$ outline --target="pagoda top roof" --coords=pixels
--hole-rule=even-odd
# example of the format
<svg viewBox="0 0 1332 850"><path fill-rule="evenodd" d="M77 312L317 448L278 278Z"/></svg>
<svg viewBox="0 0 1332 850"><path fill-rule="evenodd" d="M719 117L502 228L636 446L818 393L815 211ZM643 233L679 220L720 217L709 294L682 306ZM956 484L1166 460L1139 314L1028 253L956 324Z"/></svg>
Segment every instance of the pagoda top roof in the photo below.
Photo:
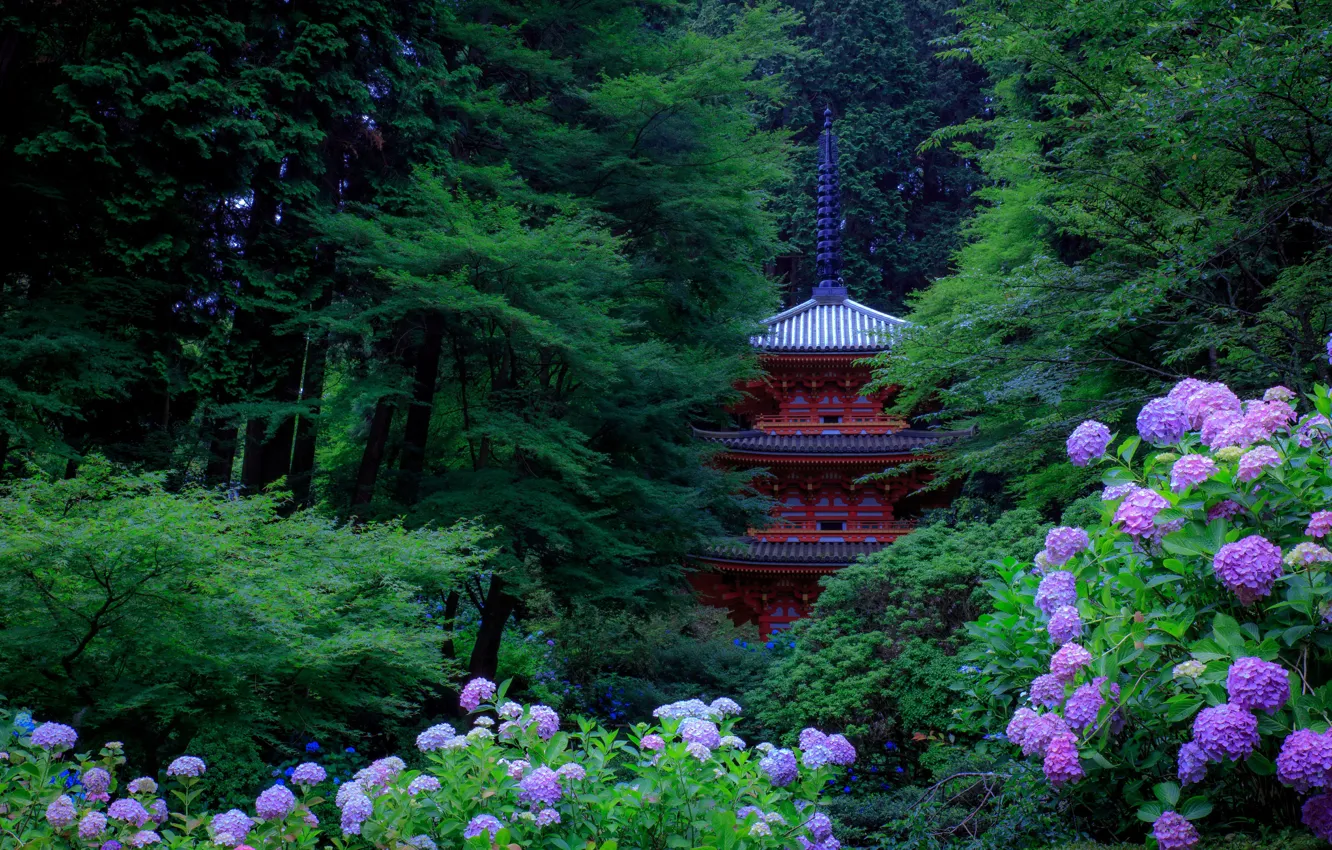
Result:
<svg viewBox="0 0 1332 850"><path fill-rule="evenodd" d="M750 338L754 347L764 352L841 353L852 352L869 354L890 348L898 332L909 323L905 320L873 309L850 299L844 287L818 287L809 300L764 320L765 333Z"/></svg>
<svg viewBox="0 0 1332 850"><path fill-rule="evenodd" d="M800 542L766 542L749 539L742 539L708 547L699 557L708 560L718 560L743 564L778 566L815 566L823 568L847 566L858 557L876 552L885 547L888 543Z"/></svg>
<svg viewBox="0 0 1332 850"><path fill-rule="evenodd" d="M845 455L878 455L911 454L921 449L949 443L974 435L974 431L927 431L908 429L889 434L849 434L773 435L757 430L735 431L708 431L695 428L695 435L701 439L721 444L732 452L760 454Z"/></svg>

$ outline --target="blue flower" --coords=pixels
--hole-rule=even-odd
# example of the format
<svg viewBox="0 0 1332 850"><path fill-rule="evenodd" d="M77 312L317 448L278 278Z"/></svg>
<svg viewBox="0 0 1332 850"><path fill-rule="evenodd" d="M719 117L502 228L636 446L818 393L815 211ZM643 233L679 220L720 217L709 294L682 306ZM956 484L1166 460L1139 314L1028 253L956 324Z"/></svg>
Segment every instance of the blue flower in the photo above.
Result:
<svg viewBox="0 0 1332 850"><path fill-rule="evenodd" d="M851 793L851 788L849 785L844 787L843 792L844 793Z"/></svg>
<svg viewBox="0 0 1332 850"><path fill-rule="evenodd" d="M765 648L770 649L774 648L775 647L775 643L771 641L769 641L765 644Z"/></svg>
<svg viewBox="0 0 1332 850"><path fill-rule="evenodd" d="M904 772L904 769L900 766L895 767L895 772L900 774Z"/></svg>
<svg viewBox="0 0 1332 850"><path fill-rule="evenodd" d="M340 785L341 781L340 777L335 776L333 780L335 785Z"/></svg>
<svg viewBox="0 0 1332 850"><path fill-rule="evenodd" d="M789 648L795 648L796 646L796 641L792 641L788 644Z"/></svg>
<svg viewBox="0 0 1332 850"><path fill-rule="evenodd" d="M287 767L283 773L288 777L292 776L294 772L294 767Z"/></svg>
<svg viewBox="0 0 1332 850"><path fill-rule="evenodd" d="M312 741L307 744L305 748L307 752L320 752L320 746L317 741Z"/></svg>
<svg viewBox="0 0 1332 850"><path fill-rule="evenodd" d="M896 750L896 745L892 742L886 742L884 746L886 750L892 751Z"/></svg>
<svg viewBox="0 0 1332 850"><path fill-rule="evenodd" d="M737 638L733 640L733 644L737 646L741 646L743 644L742 643L741 639Z"/></svg>
<svg viewBox="0 0 1332 850"><path fill-rule="evenodd" d="M345 753L350 754L355 754L356 752L355 748L350 746L345 749Z"/></svg>

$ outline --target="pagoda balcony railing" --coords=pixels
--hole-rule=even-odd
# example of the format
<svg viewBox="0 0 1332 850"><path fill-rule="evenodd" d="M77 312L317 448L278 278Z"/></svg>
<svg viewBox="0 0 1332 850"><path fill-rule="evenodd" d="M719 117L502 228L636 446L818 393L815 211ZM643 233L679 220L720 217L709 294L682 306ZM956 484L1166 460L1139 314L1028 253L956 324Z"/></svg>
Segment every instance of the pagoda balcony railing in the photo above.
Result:
<svg viewBox="0 0 1332 850"><path fill-rule="evenodd" d="M822 416L799 416L763 415L755 418L754 429L773 435L816 435L828 432L846 434L890 434L906 429L907 423L900 418L881 416L843 416L840 422L832 423L823 421Z"/></svg>
<svg viewBox="0 0 1332 850"><path fill-rule="evenodd" d="M872 537L878 542L885 542L910 532L917 527L916 520L878 520L874 521L847 521L841 529L819 528L818 521L802 522L788 522L761 529L749 529L749 535L768 542L784 542L794 538L801 542L817 542L831 538L850 543L863 542Z"/></svg>

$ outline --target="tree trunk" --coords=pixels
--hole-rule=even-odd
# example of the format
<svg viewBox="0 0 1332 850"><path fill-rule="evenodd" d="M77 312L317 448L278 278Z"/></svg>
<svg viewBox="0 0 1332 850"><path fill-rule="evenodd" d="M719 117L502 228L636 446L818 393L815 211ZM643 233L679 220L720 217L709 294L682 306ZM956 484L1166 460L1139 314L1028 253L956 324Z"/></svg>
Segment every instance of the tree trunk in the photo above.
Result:
<svg viewBox="0 0 1332 850"><path fill-rule="evenodd" d="M378 474L381 466L395 408L384 398L377 402L371 421L358 473L352 501L353 508L369 504L373 498Z"/></svg>
<svg viewBox="0 0 1332 850"><path fill-rule="evenodd" d="M517 599L504 591L505 582L500 577L492 577L481 617L481 623L469 663L469 672L474 677L482 677L493 680L497 672L499 651L504 628L517 603Z"/></svg>
<svg viewBox="0 0 1332 850"><path fill-rule="evenodd" d="M444 329L443 317L436 313L425 316L423 340L416 353L413 398L407 413L396 494L398 501L405 505L412 505L417 501L424 464L425 451L433 409L433 400L437 385Z"/></svg>
<svg viewBox="0 0 1332 850"><path fill-rule="evenodd" d="M295 504L303 507L309 505L315 458L319 412L324 383L327 354L327 335L321 334L310 341L306 359L304 377L302 383L302 399L313 400L307 407L307 413L300 415L296 423L289 481Z"/></svg>
<svg viewBox="0 0 1332 850"><path fill-rule="evenodd" d="M242 485L248 492L258 492L282 478L290 475L295 427L295 413L283 416L275 429L269 435L265 419L252 419L247 426L245 459L242 470ZM303 338L297 346L290 337L277 341L286 350L285 373L274 395L274 401L284 404L294 404L300 401L305 349Z"/></svg>
<svg viewBox="0 0 1332 850"><path fill-rule="evenodd" d="M230 484L232 471L236 453L238 430L237 426L218 419L211 419L209 427L209 454L205 470L205 484L211 487L224 487Z"/></svg>
<svg viewBox="0 0 1332 850"><path fill-rule="evenodd" d="M454 642L457 612L460 601L460 593L456 590L451 590L446 597L442 621L445 633L445 638L441 647L442 657L446 660L453 660L456 656L455 646Z"/></svg>

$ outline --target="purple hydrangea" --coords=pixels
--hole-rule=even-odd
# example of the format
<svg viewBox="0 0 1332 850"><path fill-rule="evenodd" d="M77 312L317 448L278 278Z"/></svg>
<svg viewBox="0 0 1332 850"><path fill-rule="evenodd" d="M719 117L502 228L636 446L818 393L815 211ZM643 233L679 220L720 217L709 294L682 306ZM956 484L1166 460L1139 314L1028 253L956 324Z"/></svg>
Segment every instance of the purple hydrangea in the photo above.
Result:
<svg viewBox="0 0 1332 850"><path fill-rule="evenodd" d="M663 738L659 735L654 733L644 736L640 741L640 748L646 750L659 751L664 749L665 743Z"/></svg>
<svg viewBox="0 0 1332 850"><path fill-rule="evenodd" d="M1294 423L1296 415L1292 407L1284 401L1268 400L1251 401L1246 408L1245 417L1246 424L1264 439L1269 438L1278 431Z"/></svg>
<svg viewBox="0 0 1332 850"><path fill-rule="evenodd" d="M559 767L556 771L557 776L562 780L578 781L586 778L586 771L582 765L574 762L569 762Z"/></svg>
<svg viewBox="0 0 1332 850"><path fill-rule="evenodd" d="M496 684L484 678L475 678L467 683L460 694L459 701L460 706L469 712L475 710L481 703L494 697L497 691Z"/></svg>
<svg viewBox="0 0 1332 850"><path fill-rule="evenodd" d="M766 774L773 785L777 787L784 787L794 781L798 776L798 766L794 755L790 749L776 749L760 760L760 769Z"/></svg>
<svg viewBox="0 0 1332 850"><path fill-rule="evenodd" d="M1256 479L1261 473L1264 468L1279 465L1282 460L1276 450L1268 446L1259 446L1248 451L1241 458L1238 465L1237 480L1247 482Z"/></svg>
<svg viewBox="0 0 1332 850"><path fill-rule="evenodd" d="M221 846L234 847L243 842L253 825L252 819L240 810L233 809L213 817L210 827L215 842Z"/></svg>
<svg viewBox="0 0 1332 850"><path fill-rule="evenodd" d="M137 826L143 826L150 818L150 814L138 800L123 798L110 803L107 814L111 819L125 822Z"/></svg>
<svg viewBox="0 0 1332 850"><path fill-rule="evenodd" d="M100 850L122 850L122 843L114 839L110 839L101 845Z"/></svg>
<svg viewBox="0 0 1332 850"><path fill-rule="evenodd" d="M1092 660L1091 654L1077 643L1069 642L1062 646L1051 658L1050 672L1063 682L1072 682L1080 669L1090 664Z"/></svg>
<svg viewBox="0 0 1332 850"><path fill-rule="evenodd" d="M1152 489L1137 486L1120 504L1115 511L1114 520L1126 533L1135 536L1144 536L1152 532L1157 514L1169 506L1168 500Z"/></svg>
<svg viewBox="0 0 1332 850"><path fill-rule="evenodd" d="M1237 761L1247 759L1258 745L1259 741L1257 718L1250 712L1238 706L1226 704L1203 709L1194 720L1193 731L1194 740L1211 761L1219 762L1226 759Z"/></svg>
<svg viewBox="0 0 1332 850"><path fill-rule="evenodd" d="M197 778L203 775L206 770L206 764L197 757L185 755L177 758L171 762L166 771L168 776Z"/></svg>
<svg viewBox="0 0 1332 850"><path fill-rule="evenodd" d="M1317 733L1307 729L1300 729L1287 736L1282 745L1276 763L1278 780L1302 794L1313 788L1326 788L1332 780L1332 736Z"/></svg>
<svg viewBox="0 0 1332 850"><path fill-rule="evenodd" d="M831 763L840 766L849 766L855 763L857 756L856 750L844 735L836 734L828 736L826 745L831 754Z"/></svg>
<svg viewBox="0 0 1332 850"><path fill-rule="evenodd" d="M692 757L700 761L706 761L712 757L712 750L699 742L689 742L686 747L686 753Z"/></svg>
<svg viewBox="0 0 1332 850"><path fill-rule="evenodd" d="M158 788L157 783L152 779L148 777L139 777L129 782L126 789L133 794L151 794L156 792Z"/></svg>
<svg viewBox="0 0 1332 850"><path fill-rule="evenodd" d="M1062 704L1065 698L1065 682L1053 674L1044 674L1033 680L1030 687L1030 700L1032 704L1049 709L1055 708Z"/></svg>
<svg viewBox="0 0 1332 850"><path fill-rule="evenodd" d="M1053 739L1057 736L1072 733L1062 717L1053 713L1041 714L1029 724L1023 736L1021 746L1024 757L1040 753L1044 753Z"/></svg>
<svg viewBox="0 0 1332 850"><path fill-rule="evenodd" d="M1057 610L1051 617L1047 626L1047 630L1053 643L1057 646L1061 646L1080 637L1083 625L1078 609L1073 605L1065 605Z"/></svg>
<svg viewBox="0 0 1332 850"><path fill-rule="evenodd" d="M159 834L152 830L142 830L135 833L126 839L126 843L131 847L136 848L141 848L162 842Z"/></svg>
<svg viewBox="0 0 1332 850"><path fill-rule="evenodd" d="M1312 514L1304 534L1314 538L1321 538L1327 535L1332 529L1332 511L1317 511Z"/></svg>
<svg viewBox="0 0 1332 850"><path fill-rule="evenodd" d="M283 785L278 784L271 787L261 792L256 801L255 807L256 813L261 820L270 821L283 820L294 811L297 804L294 794Z"/></svg>
<svg viewBox="0 0 1332 850"><path fill-rule="evenodd" d="M1085 776L1085 772L1080 762L1077 744L1077 737L1071 733L1063 733L1053 736L1046 749L1043 764L1043 770L1048 782L1056 789L1065 784L1077 782Z"/></svg>
<svg viewBox="0 0 1332 850"><path fill-rule="evenodd" d="M492 839L503 828L501 823L496 817L486 814L474 816L466 826L463 834L464 838L471 838L479 836L484 832L488 832Z"/></svg>
<svg viewBox="0 0 1332 850"><path fill-rule="evenodd" d="M447 741L457 736L455 728L449 724L441 723L430 727L419 734L416 739L416 745L421 752L430 752L442 749Z"/></svg>
<svg viewBox="0 0 1332 850"><path fill-rule="evenodd" d="M1189 421L1185 408L1185 403L1168 397L1151 399L1141 410L1136 421L1138 431L1143 440L1156 445L1168 445L1178 443L1189 427Z"/></svg>
<svg viewBox="0 0 1332 850"><path fill-rule="evenodd" d="M709 706L712 711L723 717L730 716L738 716L742 711L741 706L732 699L725 697L721 697L712 701Z"/></svg>
<svg viewBox="0 0 1332 850"><path fill-rule="evenodd" d="M1241 411L1241 401L1225 384L1215 383L1208 383L1199 388L1189 396L1185 404L1185 409L1191 427L1195 429L1201 428L1208 417L1219 412L1233 412L1237 413Z"/></svg>
<svg viewBox="0 0 1332 850"><path fill-rule="evenodd" d="M539 704L532 707L529 715L530 721L535 721L539 737L546 741L559 731L560 719L555 710L547 706Z"/></svg>
<svg viewBox="0 0 1332 850"><path fill-rule="evenodd" d="M159 798L152 801L148 807L150 815L155 824L161 825L167 821L169 817L169 813L167 805L164 799Z"/></svg>
<svg viewBox="0 0 1332 850"><path fill-rule="evenodd" d="M1226 685L1230 703L1254 712L1261 711L1271 715L1285 705L1289 697L1289 679L1287 671L1279 664L1268 662L1256 657L1243 657L1236 660L1228 670Z"/></svg>
<svg viewBox="0 0 1332 850"><path fill-rule="evenodd" d="M1244 418L1236 411L1223 411L1211 415L1205 420L1200 430L1200 440L1203 445L1215 450L1236 444L1233 428L1242 424Z"/></svg>
<svg viewBox="0 0 1332 850"><path fill-rule="evenodd" d="M506 770L507 774L514 780L520 780L531 764L525 759L515 760L511 762L502 758L498 763L507 765Z"/></svg>
<svg viewBox="0 0 1332 850"><path fill-rule="evenodd" d="M824 812L816 812L805 822L805 827L809 832L811 837L817 841L821 841L832 836L832 824L830 819Z"/></svg>
<svg viewBox="0 0 1332 850"><path fill-rule="evenodd" d="M690 699L659 706L652 712L653 716L659 718L672 718L681 719L689 717L694 717L704 719L716 719L721 712L698 699Z"/></svg>
<svg viewBox="0 0 1332 850"><path fill-rule="evenodd" d="M1218 503L1208 510L1207 515L1208 522L1224 519L1229 519L1242 513L1244 510L1243 506L1232 500L1227 499Z"/></svg>
<svg viewBox="0 0 1332 850"><path fill-rule="evenodd" d="M73 801L68 795L61 795L46 808L45 817L52 827L58 830L68 827L77 819L78 813Z"/></svg>
<svg viewBox="0 0 1332 850"><path fill-rule="evenodd" d="M1102 492L1101 501L1115 501L1124 497L1136 489L1137 485L1132 483L1126 483L1105 487Z"/></svg>
<svg viewBox="0 0 1332 850"><path fill-rule="evenodd" d="M1247 606L1270 594L1272 586L1282 573L1282 558L1280 549L1260 535L1254 534L1237 541L1223 545L1214 557L1213 568L1216 575L1229 590L1236 594L1242 604Z"/></svg>
<svg viewBox="0 0 1332 850"><path fill-rule="evenodd" d="M561 823L561 816L557 810L550 808L546 808L537 813L534 823L539 828Z"/></svg>
<svg viewBox="0 0 1332 850"><path fill-rule="evenodd" d="M32 733L30 741L33 745L49 751L60 752L71 748L75 745L78 736L74 729L66 725L52 722L45 722Z"/></svg>
<svg viewBox="0 0 1332 850"><path fill-rule="evenodd" d="M1107 426L1095 420L1088 420L1080 424L1068 437L1066 445L1068 456L1074 466L1085 467L1092 459L1103 455L1111 439L1111 434Z"/></svg>
<svg viewBox="0 0 1332 850"><path fill-rule="evenodd" d="M1078 553L1090 548L1090 540L1086 531L1077 527L1061 527L1052 528L1047 534L1045 540L1045 548L1048 562L1055 566L1061 566Z"/></svg>
<svg viewBox="0 0 1332 850"><path fill-rule="evenodd" d="M1057 571L1048 574L1043 578L1038 586L1034 602L1037 607L1047 615L1051 615L1061 608L1075 604L1077 600L1076 577L1069 571Z"/></svg>
<svg viewBox="0 0 1332 850"><path fill-rule="evenodd" d="M1325 429L1332 427L1332 422L1319 413L1308 417L1301 422L1298 428L1298 443L1305 448L1312 447L1315 434L1321 436L1326 433Z"/></svg>
<svg viewBox="0 0 1332 850"><path fill-rule="evenodd" d="M1189 850L1199 842L1200 836L1192 824L1182 816L1173 811L1166 811L1155 821L1152 835L1156 838L1159 850Z"/></svg>
<svg viewBox="0 0 1332 850"><path fill-rule="evenodd" d="M699 743L711 749L719 746L721 738L719 728L710 721L697 718L687 718L679 725L679 734L686 742Z"/></svg>
<svg viewBox="0 0 1332 850"><path fill-rule="evenodd" d="M80 778L80 782L88 794L90 800L97 802L106 802L109 798L107 792L110 786L111 778L110 774L105 768L95 767L84 772Z"/></svg>
<svg viewBox="0 0 1332 850"><path fill-rule="evenodd" d="M512 720L522 716L523 710L520 704L511 701L506 701L501 704L497 710L498 716Z"/></svg>
<svg viewBox="0 0 1332 850"><path fill-rule="evenodd" d="M1104 677L1097 677L1092 681L1077 688L1069 699L1064 715L1066 721L1072 730L1081 733L1094 723L1101 708L1105 705L1106 701L1102 693L1102 687L1108 680Z"/></svg>
<svg viewBox="0 0 1332 850"><path fill-rule="evenodd" d="M305 786L312 786L322 783L328 777L325 769L317 763L308 762L298 765L293 772L291 778L293 782Z"/></svg>
<svg viewBox="0 0 1332 850"><path fill-rule="evenodd" d="M1285 554L1284 561L1287 565L1298 568L1311 566L1317 563L1332 561L1332 552L1317 544L1309 541L1305 541L1298 544Z"/></svg>
<svg viewBox="0 0 1332 850"><path fill-rule="evenodd" d="M821 743L802 750L801 763L804 767L811 769L816 769L831 762L832 755L826 744Z"/></svg>
<svg viewBox="0 0 1332 850"><path fill-rule="evenodd" d="M558 775L547 766L541 766L534 770L521 780L518 784L520 790L519 799L526 803L544 803L551 806L563 797L563 790L560 784Z"/></svg>
<svg viewBox="0 0 1332 850"><path fill-rule="evenodd" d="M79 821L78 832L79 837L85 840L90 841L99 837L105 833L108 823L106 816L102 812L90 811Z"/></svg>
<svg viewBox="0 0 1332 850"><path fill-rule="evenodd" d="M1302 822L1311 829L1315 836L1324 841L1332 841L1332 794L1326 793L1309 798L1302 807Z"/></svg>
<svg viewBox="0 0 1332 850"><path fill-rule="evenodd" d="M347 835L359 835L363 824L373 813L374 804L367 794L354 783L344 783L343 787L352 789L345 796L340 792L338 802L341 813L340 824L343 833Z"/></svg>
<svg viewBox="0 0 1332 850"><path fill-rule="evenodd" d="M1205 455L1195 454L1186 454L1175 461L1171 469L1170 478L1171 492L1180 493L1197 484L1204 482L1217 472L1217 467L1214 461Z"/></svg>
<svg viewBox="0 0 1332 850"><path fill-rule="evenodd" d="M801 750L810 750L817 746L825 745L827 738L826 734L814 727L806 727L800 732L799 736L798 745Z"/></svg>
<svg viewBox="0 0 1332 850"><path fill-rule="evenodd" d="M1169 391L1166 397L1179 403L1186 404L1189 399L1193 394L1207 386L1207 383L1198 379L1189 377L1181 380Z"/></svg>
<svg viewBox="0 0 1332 850"><path fill-rule="evenodd" d="M434 776L427 774L423 774L414 778L409 784L407 790L409 795L414 796L422 792L431 792L439 790L441 786L439 780Z"/></svg>
<svg viewBox="0 0 1332 850"><path fill-rule="evenodd" d="M1181 746L1177 758L1178 769L1177 775L1181 785L1195 784L1201 782L1206 778L1208 759L1206 754L1197 743L1190 741Z"/></svg>
<svg viewBox="0 0 1332 850"><path fill-rule="evenodd" d="M1026 707L1020 707L1014 714L1005 730L1005 736L1012 744L1022 747L1026 736L1033 723L1041 716L1031 709Z"/></svg>

